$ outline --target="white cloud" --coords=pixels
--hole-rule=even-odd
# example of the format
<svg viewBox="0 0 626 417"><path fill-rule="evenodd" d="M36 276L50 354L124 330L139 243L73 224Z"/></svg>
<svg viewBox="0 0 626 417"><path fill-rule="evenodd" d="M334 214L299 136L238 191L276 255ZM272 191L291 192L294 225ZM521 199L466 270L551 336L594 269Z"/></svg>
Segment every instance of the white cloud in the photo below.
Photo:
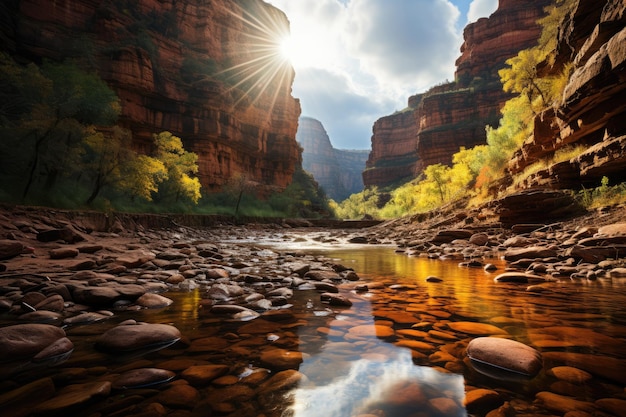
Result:
<svg viewBox="0 0 626 417"><path fill-rule="evenodd" d="M487 17L491 15L498 7L498 0L473 0L469 7L467 18L467 22L469 23L477 21L480 17Z"/></svg>
<svg viewBox="0 0 626 417"><path fill-rule="evenodd" d="M346 32L347 42L355 58L359 60L361 70L373 75L382 88L391 88L402 92L422 90L454 74L454 61L458 55L458 46L462 40L454 27L459 15L459 10L447 0L416 1L412 0L352 0L349 4L349 26Z"/></svg>
<svg viewBox="0 0 626 417"><path fill-rule="evenodd" d="M373 123L378 119L405 107L409 97L454 76L454 61L458 58L462 38L458 24L460 13L452 0L266 0L286 13L290 21L292 37L296 48L293 61L296 73L292 94L300 99L304 116L314 117L323 123L335 148L369 149Z"/></svg>

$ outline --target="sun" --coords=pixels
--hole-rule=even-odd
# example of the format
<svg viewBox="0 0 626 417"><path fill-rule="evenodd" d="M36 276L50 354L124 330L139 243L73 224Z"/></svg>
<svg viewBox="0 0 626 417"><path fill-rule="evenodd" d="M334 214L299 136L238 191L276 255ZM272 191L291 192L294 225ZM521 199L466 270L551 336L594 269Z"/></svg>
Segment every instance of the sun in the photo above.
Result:
<svg viewBox="0 0 626 417"><path fill-rule="evenodd" d="M297 56L298 54L297 47L291 35L288 35L278 40L278 50L279 58L290 63L293 66L295 66L295 62L293 62L298 60Z"/></svg>
<svg viewBox="0 0 626 417"><path fill-rule="evenodd" d="M327 47L330 41L327 34L320 33L320 27L293 27L290 34L281 38L278 43L279 55L280 57L291 64L296 70L306 68L330 66L330 48Z"/></svg>

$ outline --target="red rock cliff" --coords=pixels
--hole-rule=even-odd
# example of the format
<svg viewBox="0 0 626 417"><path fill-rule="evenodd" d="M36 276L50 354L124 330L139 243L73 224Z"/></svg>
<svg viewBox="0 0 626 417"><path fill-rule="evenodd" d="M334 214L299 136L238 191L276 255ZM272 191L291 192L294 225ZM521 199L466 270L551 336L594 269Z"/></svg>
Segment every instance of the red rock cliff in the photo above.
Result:
<svg viewBox="0 0 626 417"><path fill-rule="evenodd" d="M509 164L509 170L513 173L519 173L526 167L542 159L549 160L559 150L566 147L577 147L583 149L582 153L567 161L557 163L529 177L523 185L527 187L546 186L557 188L577 188L581 186L598 186L605 175L612 185L626 180L626 70L626 3L622 0L578 0L571 14L566 17L559 30L560 36L555 65L546 72L560 74L565 63L572 62L574 67L563 94L562 101L556 108L547 110L536 118L533 136L528 139Z"/></svg>
<svg viewBox="0 0 626 417"><path fill-rule="evenodd" d="M381 118L373 125L372 148L363 177L365 186L385 186L418 176L428 165L439 163L450 164L452 155L462 146L467 148L486 142L485 125L496 126L500 116L499 110L510 96L503 91L496 72L503 67L505 60L515 55L521 50L535 45L541 31L536 21L544 15L544 7L550 4L552 0L500 0L498 10L488 18L483 18L465 28L461 55L457 61L456 81L433 88L423 94L410 98L408 108L403 112Z"/></svg>
<svg viewBox="0 0 626 417"><path fill-rule="evenodd" d="M214 0L207 2L165 0L17 0L5 3L0 7L2 48L29 60L77 58L90 63L118 94L122 105L121 124L132 130L138 150L149 151L152 134L167 130L182 138L186 148L199 154L199 175L204 191L218 190L234 173L242 173L266 188L285 188L291 181L293 172L302 159L295 137L300 109L299 102L290 95L294 73L290 67L263 56L258 47L260 36L270 48L278 33L288 31L288 21L283 13L261 0ZM266 68L256 75L255 69Z"/></svg>

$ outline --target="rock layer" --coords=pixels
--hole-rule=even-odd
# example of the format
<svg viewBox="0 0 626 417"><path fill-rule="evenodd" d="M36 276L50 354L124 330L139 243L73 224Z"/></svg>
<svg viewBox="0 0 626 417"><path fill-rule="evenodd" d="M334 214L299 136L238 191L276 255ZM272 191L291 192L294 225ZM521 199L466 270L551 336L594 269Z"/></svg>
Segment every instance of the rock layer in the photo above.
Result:
<svg viewBox="0 0 626 417"><path fill-rule="evenodd" d="M510 173L519 173L528 166L542 159L547 160L562 148L579 146L585 150L568 161L555 164L529 177L524 185L528 187L547 186L558 188L578 188L582 184L586 186L599 185L601 177L606 176L616 183L626 180L623 166L626 161L626 69L626 4L619 0L610 0L599 2L591 0L578 0L571 14L562 23L555 65L546 70L546 74L559 74L568 62L574 63L573 72L564 90L562 101L558 106L537 116L534 135L526 141L509 164Z"/></svg>
<svg viewBox="0 0 626 417"><path fill-rule="evenodd" d="M307 117L300 117L296 139L303 149L302 158L302 165L305 170L312 174L314 178L325 191L329 197L337 201L342 201L350 195L359 192L363 189L363 182L361 174L365 166L369 151L363 150L346 150L334 148L322 123L315 119Z"/></svg>
<svg viewBox="0 0 626 417"><path fill-rule="evenodd" d="M552 2L548 0L534 1L500 0L499 9L488 18L483 18L465 27L462 54L457 61L456 81L435 87L424 93L411 97L405 110L378 120L373 126L372 149L363 176L365 186L385 186L415 177L429 165L439 163L450 164L452 156L461 147L469 148L486 142L485 125L496 126L500 116L499 111L510 96L503 92L497 71L503 67L505 60L516 55L520 50L535 46L541 30L536 22L544 13L543 8Z"/></svg>
<svg viewBox="0 0 626 417"><path fill-rule="evenodd" d="M288 22L284 14L267 3L258 0L247 2L242 6L236 0L221 0L205 2L143 0L135 2L72 0L61 2L27 0L2 4L0 36L2 48L24 61L77 59L93 67L118 95L122 109L120 123L132 131L136 148L143 153L151 150L153 134L167 130L183 139L185 148L198 154L199 178L205 191L217 190L233 175L241 173L260 185L284 188L291 182L294 171L301 158L295 136L300 109L299 102L290 95L294 75L292 67L273 62L259 53L258 38L271 49L276 43L270 39L281 34L261 32L259 26L250 23L253 16L278 32L288 32ZM255 62L270 69L245 81L256 69Z"/></svg>

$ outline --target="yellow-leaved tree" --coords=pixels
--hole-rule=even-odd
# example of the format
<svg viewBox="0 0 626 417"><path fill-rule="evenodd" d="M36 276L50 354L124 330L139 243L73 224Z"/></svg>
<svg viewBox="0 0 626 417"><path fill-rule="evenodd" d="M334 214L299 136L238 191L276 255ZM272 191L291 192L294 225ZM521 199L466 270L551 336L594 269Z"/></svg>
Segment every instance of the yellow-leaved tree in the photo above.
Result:
<svg viewBox="0 0 626 417"><path fill-rule="evenodd" d="M198 167L197 162L198 158L197 154L185 150L181 139L169 132L165 131L153 136L156 148L156 158L163 163L167 171L167 177L161 185L159 189L159 198L172 199L177 203L182 197L189 199L196 205L201 197L201 185L198 178L191 175L198 173Z"/></svg>

